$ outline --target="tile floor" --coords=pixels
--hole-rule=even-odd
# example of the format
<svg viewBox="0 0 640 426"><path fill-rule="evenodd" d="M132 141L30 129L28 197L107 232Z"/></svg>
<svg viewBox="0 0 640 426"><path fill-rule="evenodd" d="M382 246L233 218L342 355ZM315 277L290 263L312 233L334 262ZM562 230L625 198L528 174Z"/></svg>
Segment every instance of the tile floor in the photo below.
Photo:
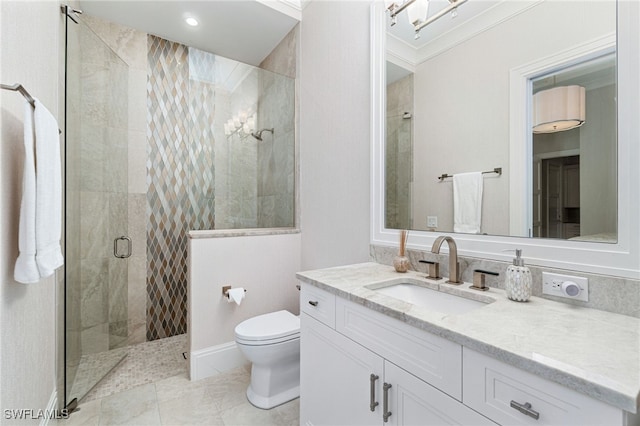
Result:
<svg viewBox="0 0 640 426"><path fill-rule="evenodd" d="M295 400L270 410L257 409L247 401L245 393L250 380L250 365L244 366L210 378L192 382L188 379L186 371L186 360L178 370L175 363L164 364L156 358L171 359L154 348L164 345L168 347L182 344L179 337L169 342L155 341L132 346L128 358L97 387L80 402L78 411L73 413L69 419L57 421L58 426L93 425L219 425L226 426L239 425L299 425L299 399ZM142 369L135 368L141 363L147 366ZM166 377L167 371L174 371L174 375ZM152 365L164 371L153 371Z"/></svg>

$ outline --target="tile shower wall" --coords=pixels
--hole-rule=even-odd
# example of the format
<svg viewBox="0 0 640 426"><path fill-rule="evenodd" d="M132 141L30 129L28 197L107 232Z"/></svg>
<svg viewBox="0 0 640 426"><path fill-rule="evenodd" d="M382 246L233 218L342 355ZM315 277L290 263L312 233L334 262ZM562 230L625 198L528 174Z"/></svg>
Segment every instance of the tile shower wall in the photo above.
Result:
<svg viewBox="0 0 640 426"><path fill-rule="evenodd" d="M296 26L262 62L259 67L272 72L260 72L259 79L260 91L257 128L274 128L274 134L263 132L263 141L257 145L258 166L257 171L257 226L261 228L292 227L295 222L295 211L293 202L295 186L295 88L298 27ZM278 108L260 107L263 105L278 105ZM283 104L282 99L286 100Z"/></svg>
<svg viewBox="0 0 640 426"><path fill-rule="evenodd" d="M215 149L215 171L216 229L257 228L257 190L256 185L257 141L251 136L239 132L226 136L223 131L216 140ZM235 81L241 79L241 83L231 86L218 82L216 91L218 95L216 104L220 112L220 118L224 120L236 115L241 111L255 111L257 107L259 71L252 67L219 57L215 57L219 67L223 69L232 66L238 66L230 76ZM223 128L223 124L219 124L218 129Z"/></svg>
<svg viewBox="0 0 640 426"><path fill-rule="evenodd" d="M386 227L394 229L413 229L410 210L411 202L412 164L413 160L412 145L413 119L404 118L405 113L413 114L413 74L387 85L386 138L386 152L385 173ZM415 224L421 226L427 224Z"/></svg>
<svg viewBox="0 0 640 426"><path fill-rule="evenodd" d="M607 311L640 318L640 281L631 279L584 273L579 271L572 271L538 267L532 265L528 265L531 271L533 284L532 291L533 296L542 297L568 304ZM589 302L583 302L550 296L542 294L542 271L585 277L589 279ZM498 272L501 276L497 277L486 276L487 286L504 289L504 273L510 263L469 257L459 257L462 279L466 282L472 282L474 270L479 269ZM419 271L425 271L425 265L418 262L421 258L439 262L442 276L448 277L448 256L413 250L408 250L408 256L410 260L412 270ZM392 265L397 252L397 247L388 247L376 245L370 245L370 259L375 262L388 265Z"/></svg>

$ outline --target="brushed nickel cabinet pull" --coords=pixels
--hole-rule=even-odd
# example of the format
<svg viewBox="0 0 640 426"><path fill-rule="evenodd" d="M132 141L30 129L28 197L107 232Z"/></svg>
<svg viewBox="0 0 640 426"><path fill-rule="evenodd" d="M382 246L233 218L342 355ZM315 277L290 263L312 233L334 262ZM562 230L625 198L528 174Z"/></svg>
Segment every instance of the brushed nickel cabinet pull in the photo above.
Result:
<svg viewBox="0 0 640 426"><path fill-rule="evenodd" d="M384 383L383 388L383 419L384 423L387 423L389 418L392 414L388 409L388 392L392 385L387 383Z"/></svg>
<svg viewBox="0 0 640 426"><path fill-rule="evenodd" d="M525 404L521 404L515 401L511 400L510 405L513 408L528 416L532 417L533 419L538 420L539 418L539 414L538 412L533 410L532 407L531 403L526 402Z"/></svg>
<svg viewBox="0 0 640 426"><path fill-rule="evenodd" d="M379 403L375 401L375 383L379 378L379 376L372 373L370 376L370 411L373 412L375 411L375 407L379 405Z"/></svg>

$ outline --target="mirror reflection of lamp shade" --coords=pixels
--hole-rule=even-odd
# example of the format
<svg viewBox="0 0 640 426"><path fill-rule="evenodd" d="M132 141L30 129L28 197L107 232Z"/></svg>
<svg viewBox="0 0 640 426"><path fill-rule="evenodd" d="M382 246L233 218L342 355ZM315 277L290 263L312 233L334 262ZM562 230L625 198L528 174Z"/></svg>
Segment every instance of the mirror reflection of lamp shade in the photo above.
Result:
<svg viewBox="0 0 640 426"><path fill-rule="evenodd" d="M533 97L533 133L553 133L572 129L581 126L585 121L585 88L577 85L570 86L562 86L538 92Z"/></svg>

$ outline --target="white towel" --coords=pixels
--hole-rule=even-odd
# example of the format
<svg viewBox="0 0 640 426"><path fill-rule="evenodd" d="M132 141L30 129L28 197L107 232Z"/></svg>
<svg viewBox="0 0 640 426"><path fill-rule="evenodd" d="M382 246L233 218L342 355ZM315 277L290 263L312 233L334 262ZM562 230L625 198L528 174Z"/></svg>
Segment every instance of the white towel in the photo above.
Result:
<svg viewBox="0 0 640 426"><path fill-rule="evenodd" d="M36 99L34 116L36 141L36 260L41 278L51 276L59 266L63 266L63 258L60 244L62 221L62 197L60 140L58 124L56 120L43 104Z"/></svg>
<svg viewBox="0 0 640 426"><path fill-rule="evenodd" d="M23 192L21 204L19 232L19 256L15 263L14 280L23 283L33 283L53 274L56 268L64 264L60 245L62 213L61 194L61 164L58 127L56 120L46 108L36 99L35 111L28 102L25 107L24 130L25 161L23 179Z"/></svg>
<svg viewBox="0 0 640 426"><path fill-rule="evenodd" d="M479 234L481 229L482 196L483 188L483 180L481 172L473 172L469 173L455 174L453 178L454 220L454 232L463 233Z"/></svg>
<svg viewBox="0 0 640 426"><path fill-rule="evenodd" d="M34 112L32 106L27 102L25 102L24 127L24 146L25 150L21 206L20 211L19 234L19 255L16 261L14 272L14 279L19 282L24 283L33 283L39 281L40 277L36 261L36 228L35 224L36 216L36 180L34 135L33 118Z"/></svg>

